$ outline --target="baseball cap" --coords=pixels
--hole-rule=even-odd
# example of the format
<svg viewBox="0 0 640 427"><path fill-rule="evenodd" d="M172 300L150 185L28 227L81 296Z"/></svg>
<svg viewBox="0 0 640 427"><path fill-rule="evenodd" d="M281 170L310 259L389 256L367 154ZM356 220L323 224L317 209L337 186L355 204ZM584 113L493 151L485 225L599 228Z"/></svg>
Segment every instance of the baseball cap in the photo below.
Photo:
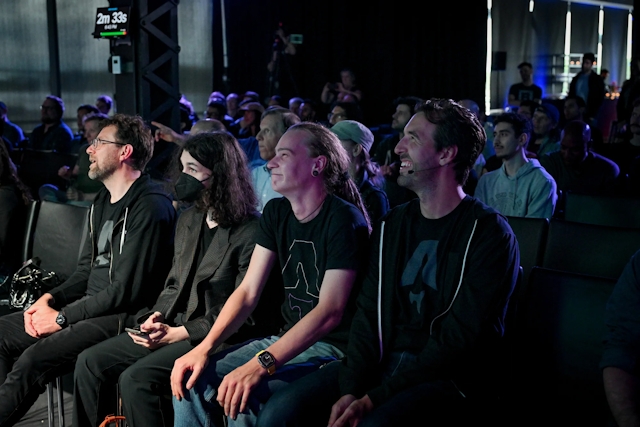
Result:
<svg viewBox="0 0 640 427"><path fill-rule="evenodd" d="M535 109L535 111L539 111L544 113L557 124L559 121L559 112L557 108L552 104L550 103L543 103Z"/></svg>
<svg viewBox="0 0 640 427"><path fill-rule="evenodd" d="M245 103L240 106L240 110L243 111L250 110L259 112L261 115L264 111L264 108L260 103L256 102L249 102Z"/></svg>
<svg viewBox="0 0 640 427"><path fill-rule="evenodd" d="M330 128L331 131L337 135L340 140L350 140L361 145L368 153L374 141L374 137L371 131L366 126L359 122L352 120L344 120L337 123Z"/></svg>

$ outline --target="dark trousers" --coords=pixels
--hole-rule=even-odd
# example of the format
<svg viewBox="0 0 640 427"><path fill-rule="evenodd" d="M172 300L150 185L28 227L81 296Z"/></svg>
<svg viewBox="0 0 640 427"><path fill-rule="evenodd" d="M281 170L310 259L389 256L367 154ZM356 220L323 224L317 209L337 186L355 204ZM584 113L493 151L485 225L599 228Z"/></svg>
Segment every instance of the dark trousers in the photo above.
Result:
<svg viewBox="0 0 640 427"><path fill-rule="evenodd" d="M130 427L152 426L173 426L173 409L171 401L170 376L175 360L194 348L187 340L150 350L135 343L125 332L118 336L87 349L78 356L74 376L74 404L73 427L98 426L105 416L116 413L118 389L122 400L124 415Z"/></svg>
<svg viewBox="0 0 640 427"><path fill-rule="evenodd" d="M0 426L12 426L21 419L45 389L47 384L59 376L72 372L75 360L83 350L116 335L120 327L121 316L114 315L85 320L74 324L45 338L37 339L30 336L24 330L23 312L17 312L0 317Z"/></svg>
<svg viewBox="0 0 640 427"><path fill-rule="evenodd" d="M259 414L256 427L318 427L327 425L333 404L341 397L338 380L340 360L327 365L315 372L292 383L273 394ZM474 423L465 423L461 419L469 406L451 381L439 380L418 385L400 392L376 408L359 422L358 427L380 427L412 425L422 425L426 419L431 426L455 426L470 425Z"/></svg>

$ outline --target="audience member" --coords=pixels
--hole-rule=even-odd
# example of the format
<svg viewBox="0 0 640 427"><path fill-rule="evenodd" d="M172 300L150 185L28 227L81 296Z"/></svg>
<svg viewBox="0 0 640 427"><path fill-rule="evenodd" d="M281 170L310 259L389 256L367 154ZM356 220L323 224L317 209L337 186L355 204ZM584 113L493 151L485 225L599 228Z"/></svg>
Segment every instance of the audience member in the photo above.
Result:
<svg viewBox="0 0 640 427"><path fill-rule="evenodd" d="M357 86L355 72L349 68L343 68L340 72L341 81L335 83L327 82L324 86L320 98L321 102L325 104L332 104L335 102L339 102L343 101L346 95L351 95L355 97L358 103L362 101L362 90Z"/></svg>
<svg viewBox="0 0 640 427"><path fill-rule="evenodd" d="M332 126L339 122L343 120L352 120L360 122L364 121L363 120L363 115L362 111L360 107L357 103L349 102L345 102L339 101L332 104L330 113L328 115L328 120L330 125Z"/></svg>
<svg viewBox="0 0 640 427"><path fill-rule="evenodd" d="M309 98L305 98L300 105L299 110L299 116L302 121L307 122L317 122L319 121L317 116L318 110L316 102Z"/></svg>
<svg viewBox="0 0 640 427"><path fill-rule="evenodd" d="M595 61L595 55L592 53L585 53L582 58L581 71L574 76L570 83L568 96L578 96L585 100L587 106L584 115L585 120L590 126L594 127L597 114L604 100L605 94L605 85L603 80L592 68Z"/></svg>
<svg viewBox="0 0 640 427"><path fill-rule="evenodd" d="M518 114L532 121L535 110L540 104L540 102L532 101L521 101L517 111Z"/></svg>
<svg viewBox="0 0 640 427"><path fill-rule="evenodd" d="M95 104L101 114L109 115L110 112L113 106L113 101L111 97L105 94L99 96L96 101L96 104Z"/></svg>
<svg viewBox="0 0 640 427"><path fill-rule="evenodd" d="M612 81L611 84L607 83L607 79L608 79L610 75L610 71L606 68L602 68L599 75L603 79L605 92L605 97L609 96L613 93L617 92L616 83L615 81Z"/></svg>
<svg viewBox="0 0 640 427"><path fill-rule="evenodd" d="M234 120L231 116L227 114L227 102L223 99L213 99L208 102L207 107L204 113L205 118L209 119L213 119L222 122L227 129Z"/></svg>
<svg viewBox="0 0 640 427"><path fill-rule="evenodd" d="M628 131L622 141L617 143L607 144L602 145L602 149L599 153L615 162L618 166L622 175L626 175L632 173L632 165L637 157L640 156L640 97L634 101L630 118L628 120Z"/></svg>
<svg viewBox="0 0 640 427"><path fill-rule="evenodd" d="M616 112L618 129L619 133L624 133L626 126L629 122L635 100L640 97L640 57L633 57L629 64L630 78L624 81L620 90L620 95L616 103Z"/></svg>
<svg viewBox="0 0 640 427"><path fill-rule="evenodd" d="M567 123L561 134L561 150L539 157L540 163L554 179L557 185L557 189L564 193L571 192L586 194L610 194L615 190L619 173L619 167L612 161L590 150L589 146L591 139L591 127L583 121L572 121Z"/></svg>
<svg viewBox="0 0 640 427"><path fill-rule="evenodd" d="M563 106L563 112L565 121L567 122L575 120L579 120L584 121L584 114L586 110L586 102L581 97L577 96L568 96L564 99Z"/></svg>
<svg viewBox="0 0 640 427"><path fill-rule="evenodd" d="M226 132L211 132L190 137L181 150L182 173L176 184L176 193L180 199L196 200L195 205L182 213L178 220L174 260L163 290L152 309L135 319L142 335L122 334L89 348L79 355L75 370L74 411L73 426L96 426L108 415L116 411L115 385L118 384L127 425L173 425L173 413L171 401L167 399L171 369L175 360L192 349L206 336L227 299L246 274L255 244L254 237L259 228L259 216L255 208L257 201L254 194L244 156L234 137ZM277 332L282 323L278 311L261 309L267 302L273 306L273 300L280 291L277 280L267 285L259 306L241 328L213 351L222 350L251 338Z"/></svg>
<svg viewBox="0 0 640 427"><path fill-rule="evenodd" d="M49 382L61 375L71 372L73 362L82 350L120 333L123 326L134 326L136 316L149 310L159 294L171 264L176 215L169 196L154 184L142 172L153 151L152 135L140 118L120 115L107 120L99 135L87 149L91 159L89 178L103 181L105 187L94 200L89 223L89 237L84 244L77 270L61 285L46 293L24 312L16 312L0 317L0 424L6 426L15 425L28 410Z"/></svg>
<svg viewBox="0 0 640 427"><path fill-rule="evenodd" d="M346 351L348 330L354 310L355 298L366 260L369 226L366 212L354 183L348 176L348 158L337 137L326 128L318 124L301 122L288 129L277 144L276 155L268 164L272 172L273 188L285 196L270 201L265 208L252 259L247 274L237 290L230 296L208 335L199 345L176 361L171 375L176 427L199 425L223 425L223 414L230 423L244 421L251 424L271 394L295 379L314 371L328 361L342 358ZM282 310L286 325L280 334L249 342L211 357L209 353L243 322L256 304L270 270L280 263L285 294Z"/></svg>
<svg viewBox="0 0 640 427"><path fill-rule="evenodd" d="M531 63L527 62L523 62L518 65L519 74L520 72L521 82L510 86L508 97L508 105L513 107L517 110L522 101L529 101L540 102L542 99L542 88L534 83L532 78L533 74L533 67Z"/></svg>
<svg viewBox="0 0 640 427"><path fill-rule="evenodd" d="M185 124L181 128L181 132L185 133L191 130L191 127L200 119L192 104L183 93L179 101L181 117L181 124Z"/></svg>
<svg viewBox="0 0 640 427"><path fill-rule="evenodd" d="M257 136L259 156L263 163L251 169L251 175L254 189L258 199L258 209L261 213L269 200L276 198L282 197L282 195L273 189L271 176L271 172L266 164L276 156L276 147L283 134L293 125L300 122L299 117L289 110L281 107L273 107L268 109L261 115L260 127L260 131Z"/></svg>
<svg viewBox="0 0 640 427"><path fill-rule="evenodd" d="M19 147L22 142L25 138L23 131L19 126L11 122L8 117L8 107L4 102L0 102L0 121L2 124L2 136L8 140L11 144L11 148L15 148Z"/></svg>
<svg viewBox="0 0 640 427"><path fill-rule="evenodd" d="M214 91L209 95L208 102L215 101L221 101L226 102L226 98L224 94L220 91Z"/></svg>
<svg viewBox="0 0 640 427"><path fill-rule="evenodd" d="M526 154L526 149L532 130L531 124L529 120L515 113L504 113L494 118L494 145L496 153L496 157L502 161L501 169L483 174L480 178L474 196L479 200L507 216L549 218L553 215L557 198L557 190L555 181L540 165L538 159L527 159Z"/></svg>
<svg viewBox="0 0 640 427"><path fill-rule="evenodd" d="M605 322L607 329L604 339L604 347L600 363L606 398L617 427L640 427L640 374L637 361L640 354L640 309L640 250L632 256L614 287L607 304L605 315Z"/></svg>
<svg viewBox="0 0 640 427"><path fill-rule="evenodd" d="M265 110L263 106L259 102L249 101L240 104L240 109L243 114L242 118L231 123L228 127L229 131L238 139L245 138L251 136L255 137L260 130L259 126L260 116Z"/></svg>
<svg viewBox="0 0 640 427"><path fill-rule="evenodd" d="M391 208L406 202L416 197L415 193L406 188L397 184L397 179L399 174L400 162L399 157L394 151L397 144L404 136L404 129L406 125L415 112L415 108L424 101L420 98L415 96L407 96L394 99L395 111L392 117L391 127L394 132L388 136L382 139L372 154L373 161L380 165L382 173L385 178L385 182L383 188L388 197Z"/></svg>
<svg viewBox="0 0 640 427"><path fill-rule="evenodd" d="M359 190L372 224L376 223L389 209L389 202L386 194L382 189L384 185L384 177L381 173L379 166L371 161L369 151L373 143L374 137L370 130L360 122L349 120L343 120L331 127L331 131L338 136L350 159L349 173Z"/></svg>
<svg viewBox="0 0 640 427"><path fill-rule="evenodd" d="M586 110L586 104L584 100L578 96L568 96L564 99L563 108L563 113L564 119L561 123L560 129L568 122L574 120L586 121L584 114ZM603 140L603 136L601 130L591 126L592 147L596 153L604 154L603 150L607 150Z"/></svg>
<svg viewBox="0 0 640 427"><path fill-rule="evenodd" d="M240 118L243 115L239 109L239 95L236 93L229 93L226 98L227 114L235 120Z"/></svg>
<svg viewBox="0 0 640 427"><path fill-rule="evenodd" d="M35 127L31 133L29 139L29 148L36 150L53 150L62 153L70 153L73 139L73 132L62 120L65 108L64 103L62 99L53 95L48 95L40 107L42 124Z"/></svg>
<svg viewBox="0 0 640 427"><path fill-rule="evenodd" d="M75 135L82 137L84 134L84 118L89 114L95 114L100 113L99 109L95 106L90 104L81 104L77 109L77 131Z"/></svg>
<svg viewBox="0 0 640 427"><path fill-rule="evenodd" d="M32 200L30 192L27 186L23 184L18 176L16 167L13 163L5 146L0 143L0 285L10 282L11 276L19 267L24 260L20 258L20 252L17 248L21 245L27 212L27 206ZM8 292L8 287L0 289L0 292L4 293Z"/></svg>
<svg viewBox="0 0 640 427"><path fill-rule="evenodd" d="M104 187L102 181L89 178L89 171L91 163L87 149L100 132L103 120L108 119L107 115L100 113L93 113L88 115L84 116L83 125L84 132L83 137L88 141L79 147L76 163L73 167L66 165L61 167L58 172L58 176L69 182L66 189L61 189L57 186L53 184L44 184L39 190L39 199L62 203L66 203L78 205L91 205L99 190Z"/></svg>
<svg viewBox="0 0 640 427"><path fill-rule="evenodd" d="M252 102L259 103L261 102L260 97L258 93L254 91L246 91L242 96L240 102L240 107L243 103Z"/></svg>
<svg viewBox="0 0 640 427"><path fill-rule="evenodd" d="M80 147L88 142L88 140L85 135L84 124L84 119L86 115L92 114L96 114L100 113L99 109L95 106L90 104L81 104L77 109L77 130L74 136L70 152L76 154L74 153L79 153Z"/></svg>
<svg viewBox="0 0 640 427"><path fill-rule="evenodd" d="M534 112L532 121L533 127L533 134L530 142L527 147L527 157L538 158L546 154L558 151L560 146L557 127L559 123L559 111L554 105L548 102L544 102L537 107Z"/></svg>
<svg viewBox="0 0 640 427"><path fill-rule="evenodd" d="M297 115L299 116L301 115L300 108L303 102L304 102L303 98L299 97L296 96L289 99L288 103L289 109Z"/></svg>
<svg viewBox="0 0 640 427"><path fill-rule="evenodd" d="M154 137L156 142L162 140L175 143L179 146L182 147L189 136L193 136L199 133L205 132L222 131L227 131L226 127L221 121L214 119L207 118L196 121L188 135L178 133L169 127L158 122L153 121L150 123L158 129L155 130Z"/></svg>
<svg viewBox="0 0 640 427"><path fill-rule="evenodd" d="M327 425L335 427L352 426L409 426L421 419L446 420L446 425L468 425L457 422L457 416L468 414L468 404L497 402L505 367L505 313L517 279L520 261L517 240L505 218L479 201L464 194L462 187L486 139L481 123L468 110L450 100L432 99L421 106L406 126L405 135L395 148L402 161L399 183L412 189L420 198L390 211L372 234L369 269L358 299L358 308L351 327L346 358L328 365L276 392L260 413L257 426L290 426Z"/></svg>
<svg viewBox="0 0 640 427"><path fill-rule="evenodd" d="M486 163L486 159L496 154L493 148L493 123L486 120L486 114L481 109L477 102L470 99L463 99L457 102L464 107L469 109L479 120L483 127L487 136L487 142L482 152L478 157L475 164L474 163L475 178L470 175L470 179L474 178L476 181L481 174L483 168Z"/></svg>
<svg viewBox="0 0 640 427"><path fill-rule="evenodd" d="M279 95L272 95L269 99L268 103L267 104L268 107L273 106L284 106L283 104L284 102L281 96Z"/></svg>

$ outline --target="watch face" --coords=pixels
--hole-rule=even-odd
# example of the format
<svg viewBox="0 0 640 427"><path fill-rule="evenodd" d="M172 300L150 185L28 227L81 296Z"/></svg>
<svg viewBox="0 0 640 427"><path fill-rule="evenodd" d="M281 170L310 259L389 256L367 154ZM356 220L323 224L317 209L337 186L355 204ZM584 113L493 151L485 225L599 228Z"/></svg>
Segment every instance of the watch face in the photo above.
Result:
<svg viewBox="0 0 640 427"><path fill-rule="evenodd" d="M56 323L59 325L64 325L66 322L66 318L60 312L56 318Z"/></svg>
<svg viewBox="0 0 640 427"><path fill-rule="evenodd" d="M268 352L264 352L259 355L259 359L261 363L264 367L268 367L274 364L275 364L275 360L272 355Z"/></svg>

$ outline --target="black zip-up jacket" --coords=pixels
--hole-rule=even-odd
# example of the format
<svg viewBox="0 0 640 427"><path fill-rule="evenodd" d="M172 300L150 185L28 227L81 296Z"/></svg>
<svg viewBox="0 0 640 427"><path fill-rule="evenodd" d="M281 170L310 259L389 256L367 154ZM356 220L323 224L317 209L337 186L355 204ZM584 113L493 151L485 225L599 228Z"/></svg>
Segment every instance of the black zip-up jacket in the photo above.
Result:
<svg viewBox="0 0 640 427"><path fill-rule="evenodd" d="M461 202L463 211L459 216L451 234L439 244L444 246L443 256L438 260L437 272L438 292L437 313L429 320L428 342L419 354L414 366L383 381L381 375L387 357L392 350L389 346L395 329L393 323L396 318L395 289L400 280L404 266L399 263L396 251L406 237L400 232L402 223L412 207L420 212L417 199L392 209L375 229L371 237L372 249L368 273L357 301L358 308L351 327L347 355L340 369L340 389L342 395L351 394L359 398L367 394L376 408L401 391L420 384L436 380L452 380L462 393L475 384L484 387L497 382L496 375L503 356L504 321L508 302L516 282L519 269L519 253L516 237L504 217L474 198L467 197Z"/></svg>
<svg viewBox="0 0 640 427"><path fill-rule="evenodd" d="M85 296L92 271L92 266L96 256L96 245L100 230L95 228L102 224L103 205L109 202L110 194L105 187L99 191L90 210L89 227L90 238L86 242L76 270L65 282L50 292L54 298L56 307L63 307L69 325L83 320L111 314L127 314L127 325L135 325L135 315L151 309L162 289L172 262L175 227L177 216L169 195L157 184L152 182L147 174L143 174L129 189L122 200L124 205L119 218L114 224L111 239L111 263L109 269L109 285L94 295L71 306L66 305Z"/></svg>

